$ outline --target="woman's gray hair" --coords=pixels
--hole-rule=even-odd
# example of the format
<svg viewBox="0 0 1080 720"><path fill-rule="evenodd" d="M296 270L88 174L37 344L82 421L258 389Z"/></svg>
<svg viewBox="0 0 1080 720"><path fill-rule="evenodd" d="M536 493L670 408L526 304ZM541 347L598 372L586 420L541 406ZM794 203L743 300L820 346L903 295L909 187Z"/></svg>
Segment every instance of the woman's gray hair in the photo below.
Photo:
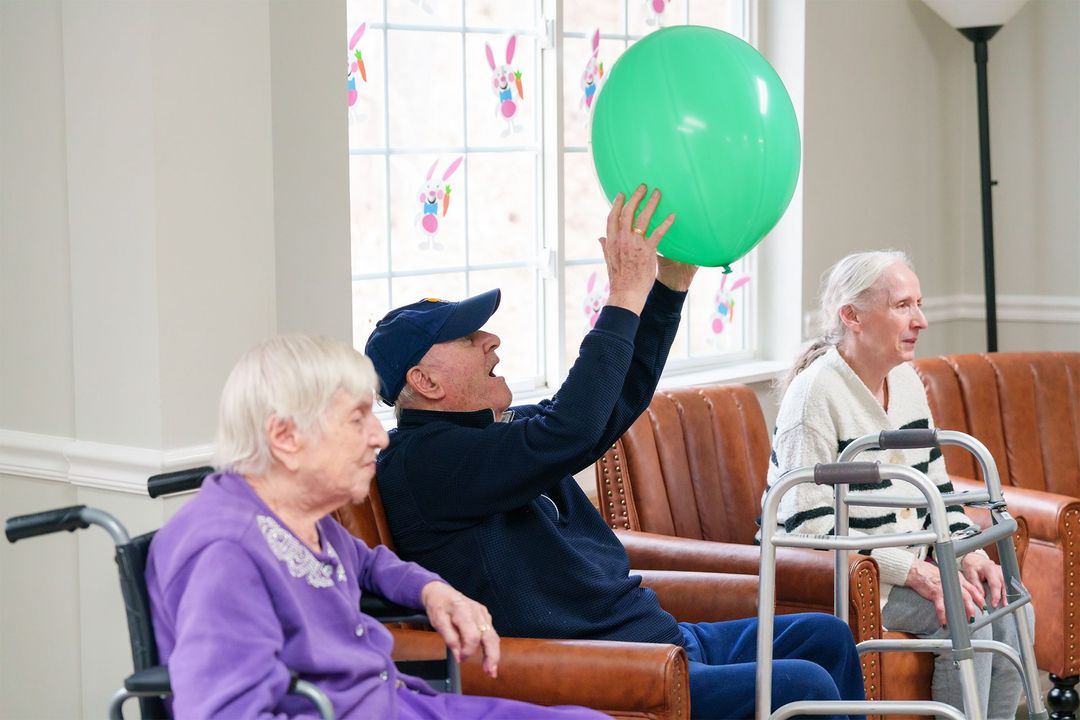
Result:
<svg viewBox="0 0 1080 720"><path fill-rule="evenodd" d="M371 396L377 384L375 371L370 360L347 344L335 339L300 335L279 335L266 340L244 354L232 369L221 394L215 465L220 469L245 474L263 474L270 468L271 458L266 431L266 421L273 416L296 423L298 430L322 432L326 412L335 393L340 389L355 399Z"/></svg>
<svg viewBox="0 0 1080 720"><path fill-rule="evenodd" d="M896 250L883 250L853 253L841 259L823 274L819 295L818 335L805 346L785 377L776 383L775 389L778 397L782 397L788 386L795 377L831 347L838 345L844 337L845 329L840 313L845 306L852 305L859 307L864 303L883 272L899 261L914 271L914 266L906 253Z"/></svg>

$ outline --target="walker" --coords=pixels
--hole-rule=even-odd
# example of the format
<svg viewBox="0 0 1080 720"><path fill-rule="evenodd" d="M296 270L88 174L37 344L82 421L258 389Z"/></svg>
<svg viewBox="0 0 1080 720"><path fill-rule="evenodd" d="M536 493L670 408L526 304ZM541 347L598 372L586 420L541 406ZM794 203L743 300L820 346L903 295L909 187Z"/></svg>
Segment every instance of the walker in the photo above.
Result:
<svg viewBox="0 0 1080 720"><path fill-rule="evenodd" d="M800 468L785 473L766 494L762 518L757 645L756 720L784 720L795 715L855 714L876 715L936 715L957 720L984 720L975 689L974 652L998 652L1017 668L1023 683L1030 719L1045 720L1049 717L1039 692L1038 673L1031 634L1023 608L1032 598L1022 583L1012 538L1017 526L1003 500L997 468L987 448L976 439L962 432L919 429L888 431L855 439L841 454L837 463ZM948 704L932 701L793 701L770 713L775 605L775 547L780 546L836 550L834 614L848 621L848 552L854 550L932 543L941 578L950 639L867 640L858 644L858 653L891 651L950 652L960 676L965 714ZM930 448L953 444L971 452L980 464L986 490L942 494L925 474L905 465L853 462L852 458L866 450ZM963 604L958 573L958 557L996 542L1006 587L1007 604L968 622ZM780 499L795 485L812 482L834 487L835 532L831 535L786 535L764 531L776 527ZM914 533L892 533L875 536L848 536L848 506L928 508L932 529ZM993 524L983 531L969 530L950 535L945 505L975 506L989 510ZM904 481L915 486L925 499L895 496L847 497L847 485L854 483L878 484L884 479ZM997 640L972 640L970 633L1008 614L1014 615L1020 652Z"/></svg>

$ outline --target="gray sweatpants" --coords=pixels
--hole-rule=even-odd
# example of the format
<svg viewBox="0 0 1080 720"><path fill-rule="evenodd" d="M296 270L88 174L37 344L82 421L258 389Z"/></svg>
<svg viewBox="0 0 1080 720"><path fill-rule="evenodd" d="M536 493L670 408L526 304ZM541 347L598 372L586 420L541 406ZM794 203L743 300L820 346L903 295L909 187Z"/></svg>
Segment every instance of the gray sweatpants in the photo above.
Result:
<svg viewBox="0 0 1080 720"><path fill-rule="evenodd" d="M1022 680L1013 665L999 653L975 652L974 667L977 689L984 717L990 720L1014 720L1022 687ZM949 632L939 624L933 604L908 587L893 587L882 613L882 625L891 630L906 632L925 638L949 638ZM932 684L932 699L949 704L964 711L959 676L950 657L947 653L936 656ZM1003 642L1019 651L1015 620L1011 616L1002 618L972 634L972 639L993 640ZM1029 605L1025 607L1033 636L1034 616Z"/></svg>

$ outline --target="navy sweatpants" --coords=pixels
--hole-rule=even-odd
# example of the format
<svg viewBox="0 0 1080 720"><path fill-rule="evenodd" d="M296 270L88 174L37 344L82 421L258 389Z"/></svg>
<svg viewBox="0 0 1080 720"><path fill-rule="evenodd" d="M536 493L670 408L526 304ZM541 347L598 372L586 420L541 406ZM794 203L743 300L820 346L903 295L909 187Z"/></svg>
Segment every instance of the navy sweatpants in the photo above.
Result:
<svg viewBox="0 0 1080 720"><path fill-rule="evenodd" d="M795 700L863 700L865 696L861 668L851 632L846 624L833 616L818 613L775 616L772 709ZM756 617L742 620L711 623L680 623L688 657L692 717L696 720L718 720L732 718L753 718L755 709Z"/></svg>

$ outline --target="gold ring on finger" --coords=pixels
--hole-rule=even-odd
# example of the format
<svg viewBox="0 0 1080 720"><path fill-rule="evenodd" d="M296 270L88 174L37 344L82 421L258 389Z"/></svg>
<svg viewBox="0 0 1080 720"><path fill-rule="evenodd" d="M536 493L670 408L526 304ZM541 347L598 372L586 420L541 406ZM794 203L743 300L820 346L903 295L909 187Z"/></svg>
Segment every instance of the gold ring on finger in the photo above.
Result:
<svg viewBox="0 0 1080 720"><path fill-rule="evenodd" d="M637 226L632 226L632 232L644 238L646 232L645 229L641 228Z"/></svg>

